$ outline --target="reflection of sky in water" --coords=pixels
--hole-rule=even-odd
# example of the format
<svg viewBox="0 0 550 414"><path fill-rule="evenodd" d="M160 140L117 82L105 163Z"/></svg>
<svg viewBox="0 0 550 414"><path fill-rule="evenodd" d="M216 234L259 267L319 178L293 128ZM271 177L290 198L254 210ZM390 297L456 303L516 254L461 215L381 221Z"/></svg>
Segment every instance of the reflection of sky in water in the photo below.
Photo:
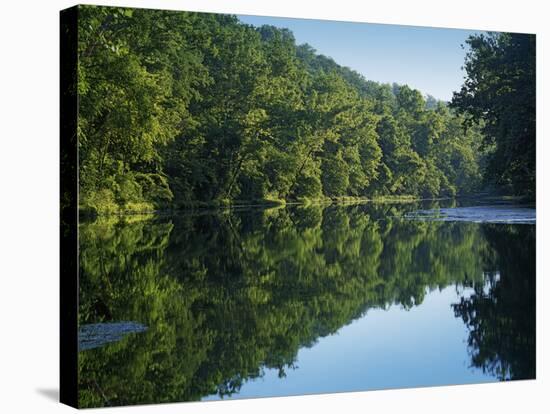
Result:
<svg viewBox="0 0 550 414"><path fill-rule="evenodd" d="M440 291L436 290L426 295L422 304L407 310L397 305L391 306L388 310L372 309L363 317L340 329L336 334L321 339L311 348L300 349L297 358L296 369L286 369L286 378L278 378L278 370L266 368L264 377L245 383L233 398L240 398L315 393L360 391L364 390L489 382L496 381L492 376L470 367L471 360L467 352L468 331L461 319L454 316L451 304L459 302L461 296L469 296L472 290L459 288L459 295L453 285ZM215 395L203 399L207 400L220 398Z"/></svg>

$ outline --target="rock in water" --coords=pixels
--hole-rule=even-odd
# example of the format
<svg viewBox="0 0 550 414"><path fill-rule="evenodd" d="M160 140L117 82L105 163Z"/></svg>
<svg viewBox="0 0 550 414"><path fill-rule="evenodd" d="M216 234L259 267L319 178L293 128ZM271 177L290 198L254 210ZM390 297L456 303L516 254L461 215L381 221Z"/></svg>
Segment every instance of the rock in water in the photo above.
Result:
<svg viewBox="0 0 550 414"><path fill-rule="evenodd" d="M78 336L79 351L92 349L103 346L107 344L121 340L125 336L132 333L137 333L145 331L147 327L139 323L130 321L125 321L121 322L89 324L80 326Z"/></svg>

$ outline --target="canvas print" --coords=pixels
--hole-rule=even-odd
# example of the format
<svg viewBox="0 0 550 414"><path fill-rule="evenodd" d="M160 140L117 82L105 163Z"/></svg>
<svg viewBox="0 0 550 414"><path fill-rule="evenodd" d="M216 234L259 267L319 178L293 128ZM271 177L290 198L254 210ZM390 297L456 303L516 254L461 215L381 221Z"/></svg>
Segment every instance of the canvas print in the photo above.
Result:
<svg viewBox="0 0 550 414"><path fill-rule="evenodd" d="M97 6L74 6L61 13L61 213L62 219L61 400L81 408L142 404L264 397L536 379L535 169L535 34L513 33Z"/></svg>

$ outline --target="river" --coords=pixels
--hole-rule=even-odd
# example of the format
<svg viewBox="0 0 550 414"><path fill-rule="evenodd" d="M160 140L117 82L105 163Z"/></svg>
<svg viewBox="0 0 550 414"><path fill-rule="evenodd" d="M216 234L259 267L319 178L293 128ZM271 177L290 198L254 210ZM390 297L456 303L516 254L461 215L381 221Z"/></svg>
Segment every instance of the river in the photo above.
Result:
<svg viewBox="0 0 550 414"><path fill-rule="evenodd" d="M79 400L82 407L271 396L473 383L535 378L535 211L533 206L520 206L498 200L480 202L447 200L404 204L378 203L342 206L289 206L275 209L249 208L205 211L153 217L135 216L102 218L80 224L80 305Z"/></svg>

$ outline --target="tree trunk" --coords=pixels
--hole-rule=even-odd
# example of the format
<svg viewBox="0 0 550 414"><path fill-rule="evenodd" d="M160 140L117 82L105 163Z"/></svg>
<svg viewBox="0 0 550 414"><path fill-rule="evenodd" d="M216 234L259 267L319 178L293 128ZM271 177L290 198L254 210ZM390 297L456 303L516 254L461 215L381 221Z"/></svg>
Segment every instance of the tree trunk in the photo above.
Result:
<svg viewBox="0 0 550 414"><path fill-rule="evenodd" d="M308 160L316 148L312 147L308 152L305 157L301 165L296 174L293 182L288 191L287 195L291 194L294 188L297 183L297 181L302 172L305 167L305 165Z"/></svg>

